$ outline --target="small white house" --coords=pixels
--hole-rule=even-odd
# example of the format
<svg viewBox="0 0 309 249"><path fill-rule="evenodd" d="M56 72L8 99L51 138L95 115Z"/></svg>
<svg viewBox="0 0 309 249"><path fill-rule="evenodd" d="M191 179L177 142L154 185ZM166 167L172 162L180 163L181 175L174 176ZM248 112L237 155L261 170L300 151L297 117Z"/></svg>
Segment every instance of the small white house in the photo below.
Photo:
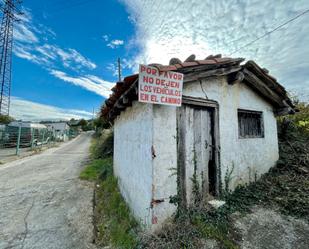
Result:
<svg viewBox="0 0 309 249"><path fill-rule="evenodd" d="M55 138L60 141L67 141L69 138L69 133L70 127L67 122L52 122L50 123L45 123L46 127L47 125L48 130L53 132Z"/></svg>
<svg viewBox="0 0 309 249"><path fill-rule="evenodd" d="M244 59L221 58L221 56L210 56L203 60L198 60L192 55L183 63L177 59L172 59L169 66L153 64L160 72L169 71L176 71L184 74L184 85L182 95L182 106L178 107L141 103L137 101L138 85L138 75L133 75L125 78L123 82L118 82L113 89L113 94L105 101L106 105L101 114L114 124L114 173L118 178L120 189L135 216L151 231L160 228L164 221L175 212L176 206L169 202L171 196L178 196L181 200L181 205L188 207L197 200L197 194L193 191L195 187L199 192L199 201L203 202L215 198L220 198L220 194L226 189L234 190L237 185L253 181L269 170L278 160L278 147L276 115L293 112L293 106L284 88L265 70L252 61L242 64Z"/></svg>

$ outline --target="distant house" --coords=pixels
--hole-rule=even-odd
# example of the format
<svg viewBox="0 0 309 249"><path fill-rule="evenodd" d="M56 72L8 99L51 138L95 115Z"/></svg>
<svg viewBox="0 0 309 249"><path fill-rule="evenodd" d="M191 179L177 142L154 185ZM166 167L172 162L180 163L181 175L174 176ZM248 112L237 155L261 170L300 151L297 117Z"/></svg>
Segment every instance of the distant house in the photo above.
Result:
<svg viewBox="0 0 309 249"><path fill-rule="evenodd" d="M140 103L137 96L139 84L137 75L132 75L117 83L110 98L105 101L106 105L101 114L114 124L114 173L118 178L121 191L136 217L144 223L147 229L154 230L160 227L165 220L172 215L177 207L169 202L169 197L178 195L182 206L187 207L193 204L196 200L196 194L192 189L199 190L199 201L205 201L215 198L220 198L220 194L226 188L233 190L237 185L247 183L256 179L275 165L278 158L278 146L276 116L287 113L294 113L293 105L287 95L286 91L268 71L258 66L255 62L251 61L241 64L245 60L241 58L221 58L221 56L210 56L203 60L195 60L195 56L191 56L184 62L172 58L168 66L152 64L159 72L176 71L184 74L184 82L182 107L175 107Z"/></svg>
<svg viewBox="0 0 309 249"><path fill-rule="evenodd" d="M80 124L80 120L70 120L68 123L68 124L71 128L71 129L75 130L79 132L82 131L81 125Z"/></svg>
<svg viewBox="0 0 309 249"><path fill-rule="evenodd" d="M70 127L67 122L52 122L50 123L44 123L47 127L49 131L52 131L54 136L56 140L61 141L65 141L69 140L69 135Z"/></svg>

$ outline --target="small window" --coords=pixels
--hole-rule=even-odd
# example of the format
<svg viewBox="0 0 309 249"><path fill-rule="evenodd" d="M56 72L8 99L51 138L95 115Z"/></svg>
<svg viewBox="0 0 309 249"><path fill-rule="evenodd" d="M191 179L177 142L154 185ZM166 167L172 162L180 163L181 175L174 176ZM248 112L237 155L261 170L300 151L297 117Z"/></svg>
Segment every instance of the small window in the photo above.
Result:
<svg viewBox="0 0 309 249"><path fill-rule="evenodd" d="M263 117L262 112L253 111L245 110L238 109L238 120L239 134L239 138L263 138L264 136Z"/></svg>

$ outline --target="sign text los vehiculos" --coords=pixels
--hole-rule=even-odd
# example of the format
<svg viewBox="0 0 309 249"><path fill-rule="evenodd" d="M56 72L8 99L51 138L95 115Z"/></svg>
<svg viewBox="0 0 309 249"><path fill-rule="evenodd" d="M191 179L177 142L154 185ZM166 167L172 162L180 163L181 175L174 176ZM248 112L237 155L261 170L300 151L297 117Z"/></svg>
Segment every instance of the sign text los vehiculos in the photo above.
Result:
<svg viewBox="0 0 309 249"><path fill-rule="evenodd" d="M149 66L144 65L140 65L139 70L139 91L138 89L139 101L141 102L166 105L181 106L182 97L183 81L183 74L170 71L166 72L160 72L157 68Z"/></svg>

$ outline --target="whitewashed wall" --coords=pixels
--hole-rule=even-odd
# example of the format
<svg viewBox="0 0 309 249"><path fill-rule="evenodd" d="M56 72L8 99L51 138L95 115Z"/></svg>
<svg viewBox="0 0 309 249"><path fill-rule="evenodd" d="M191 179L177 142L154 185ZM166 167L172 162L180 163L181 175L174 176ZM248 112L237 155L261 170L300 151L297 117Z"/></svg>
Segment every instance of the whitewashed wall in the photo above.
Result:
<svg viewBox="0 0 309 249"><path fill-rule="evenodd" d="M197 82L187 83L184 88L184 95L195 97L206 98L219 102L219 128L221 151L221 179L224 186L224 178L228 171L230 171L234 164L234 168L229 186L230 189L233 189L239 184L245 183L253 180L269 170L275 164L279 157L278 150L277 127L275 118L272 106L243 83L232 85L228 85L225 77L218 78L206 79L202 81L202 86L207 95L206 97L201 88L201 84ZM245 109L259 111L263 111L264 129L265 134L264 138L254 138L240 139L238 136L238 118L237 109Z"/></svg>
<svg viewBox="0 0 309 249"><path fill-rule="evenodd" d="M151 150L153 133L152 132L153 121L152 112L152 105L148 104L143 104L138 102L134 102L132 107L127 108L115 121L114 128L114 173L118 179L120 189L122 194L135 216L141 223L147 227L151 224L151 214L150 205L152 198L152 159Z"/></svg>
<svg viewBox="0 0 309 249"><path fill-rule="evenodd" d="M176 107L158 105L154 105L153 108L153 147L155 154L153 161L153 200L163 200L165 201L154 205L152 212L153 222L152 230L155 230L161 226L163 222L173 214L176 210L176 205L169 203L170 196L173 196L177 194L177 178L175 169L177 168L177 148L176 111Z"/></svg>
<svg viewBox="0 0 309 249"><path fill-rule="evenodd" d="M132 107L128 108L115 120L114 131L114 172L118 180L121 192L136 218L149 230L154 230L160 227L164 221L172 215L176 209L175 205L169 203L169 197L175 195L177 191L176 175L172 169L177 167L176 134L176 107L156 106L134 102ZM151 207L152 200L163 200L163 202L156 204Z"/></svg>

